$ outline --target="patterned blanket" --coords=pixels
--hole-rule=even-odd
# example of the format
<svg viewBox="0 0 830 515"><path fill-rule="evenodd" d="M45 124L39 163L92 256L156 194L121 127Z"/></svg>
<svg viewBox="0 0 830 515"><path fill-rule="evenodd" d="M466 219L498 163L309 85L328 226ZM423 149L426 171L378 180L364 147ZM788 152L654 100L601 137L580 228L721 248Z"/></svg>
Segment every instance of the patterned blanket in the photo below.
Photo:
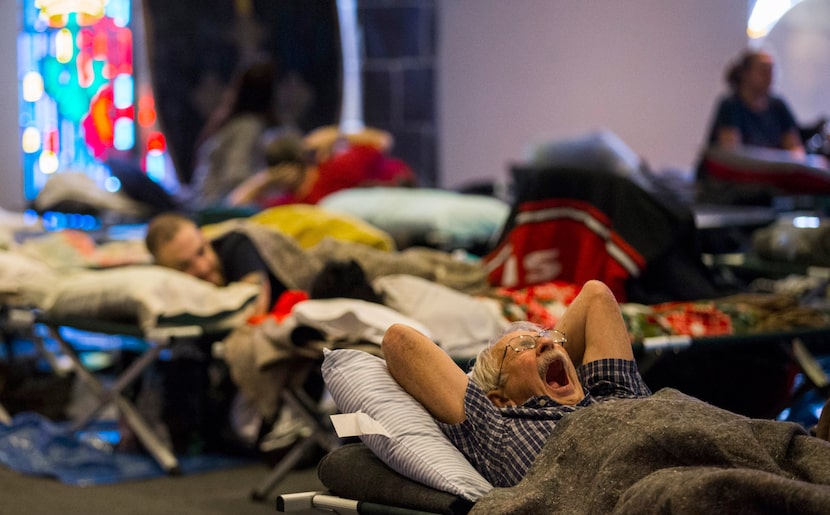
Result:
<svg viewBox="0 0 830 515"><path fill-rule="evenodd" d="M789 292L769 292L740 294L716 299L706 299L695 301L672 302L650 305L623 303L621 307L632 341L640 341L647 337L681 335L696 337L735 335L747 335L760 333L826 327L830 324L830 310L808 305L801 301L800 296ZM501 303L503 315L510 320L528 320L549 327L553 326L579 291L578 285L561 282L552 282L520 289L499 288L491 296Z"/></svg>

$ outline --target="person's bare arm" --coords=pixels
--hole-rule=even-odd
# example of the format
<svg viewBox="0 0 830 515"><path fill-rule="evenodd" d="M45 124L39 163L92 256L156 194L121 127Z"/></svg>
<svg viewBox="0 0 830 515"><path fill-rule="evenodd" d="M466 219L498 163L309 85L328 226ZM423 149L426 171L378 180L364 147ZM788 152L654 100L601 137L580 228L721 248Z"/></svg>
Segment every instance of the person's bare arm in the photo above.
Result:
<svg viewBox="0 0 830 515"><path fill-rule="evenodd" d="M592 280L587 282L556 325L556 328L566 334L567 340L565 347L576 366L603 358L617 358L634 360L630 337L618 303L610 289L600 281Z"/></svg>
<svg viewBox="0 0 830 515"><path fill-rule="evenodd" d="M304 166L294 163L285 163L261 170L244 181L228 194L226 199L229 206L240 206L252 203L258 202L262 196L270 191L283 191L291 193L304 181Z"/></svg>
<svg viewBox="0 0 830 515"><path fill-rule="evenodd" d="M736 127L728 126L723 126L718 129L716 133L715 143L717 147L729 150L735 150L740 148L742 141L740 132Z"/></svg>
<svg viewBox="0 0 830 515"><path fill-rule="evenodd" d="M269 282L265 272L255 271L247 274L239 279L239 282L243 282L253 284L259 286L260 290L259 294L256 300L256 307L255 312L251 315L260 315L268 313L271 309L270 302L271 290Z"/></svg>
<svg viewBox="0 0 830 515"><path fill-rule="evenodd" d="M782 138L782 147L785 149L790 151L795 157L802 158L806 155L806 151L803 145L799 132L795 129L792 129L785 133Z"/></svg>
<svg viewBox="0 0 830 515"><path fill-rule="evenodd" d="M401 324L394 324L386 332L381 344L390 374L400 385L406 391L422 404L437 420L452 424L460 423L465 419L464 406L464 397L468 380L467 376L447 354L431 340L414 328Z"/></svg>

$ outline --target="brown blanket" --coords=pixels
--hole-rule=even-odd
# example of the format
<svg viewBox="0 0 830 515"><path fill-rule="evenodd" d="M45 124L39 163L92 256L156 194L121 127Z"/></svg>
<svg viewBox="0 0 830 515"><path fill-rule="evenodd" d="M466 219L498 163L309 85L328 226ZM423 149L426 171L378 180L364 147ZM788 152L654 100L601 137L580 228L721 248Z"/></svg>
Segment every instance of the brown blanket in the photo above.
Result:
<svg viewBox="0 0 830 515"><path fill-rule="evenodd" d="M746 418L715 407L671 389L663 389L647 399L611 401L569 414L556 428L526 477L513 488L496 488L477 502L471 513L489 514L547 513L584 514L713 513L829 513L830 506L830 443L808 435L796 424Z"/></svg>

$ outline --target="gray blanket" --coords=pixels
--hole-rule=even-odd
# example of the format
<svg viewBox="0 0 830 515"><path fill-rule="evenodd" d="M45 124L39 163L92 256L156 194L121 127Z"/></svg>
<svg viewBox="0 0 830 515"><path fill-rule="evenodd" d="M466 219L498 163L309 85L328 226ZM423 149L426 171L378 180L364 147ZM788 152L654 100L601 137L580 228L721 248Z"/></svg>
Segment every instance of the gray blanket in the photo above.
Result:
<svg viewBox="0 0 830 515"><path fill-rule="evenodd" d="M460 261L447 252L429 248L415 247L393 252L382 251L367 245L327 237L310 249L304 249L291 237L261 224L243 219L234 219L216 225L214 237L218 237L232 231L242 232L251 239L273 274L289 289L309 290L315 277L322 269L326 262L355 260L363 269L369 281L382 276L396 274L407 274L427 279L457 290L472 293L487 289L487 273L480 263Z"/></svg>
<svg viewBox="0 0 830 515"><path fill-rule="evenodd" d="M477 502L471 514L561 513L571 514L728 513L830 513L830 443L808 435L796 424L746 418L715 407L671 389L663 389L647 399L610 401L569 415L559 423L526 477L513 488L496 488Z"/></svg>

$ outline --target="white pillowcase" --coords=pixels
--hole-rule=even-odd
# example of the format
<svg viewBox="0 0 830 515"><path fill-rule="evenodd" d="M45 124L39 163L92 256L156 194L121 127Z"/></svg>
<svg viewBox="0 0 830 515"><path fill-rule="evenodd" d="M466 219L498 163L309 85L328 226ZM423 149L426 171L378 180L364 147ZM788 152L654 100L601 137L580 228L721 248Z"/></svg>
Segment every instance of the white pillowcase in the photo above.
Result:
<svg viewBox="0 0 830 515"><path fill-rule="evenodd" d="M475 502L494 487L478 473L455 446L449 441L423 406L401 388L388 372L385 361L362 351L350 349L340 349L326 352L322 368L323 377L327 387L341 413L365 413L383 425L390 436L375 435L361 435L361 439L381 460L398 473L433 488L454 494Z"/></svg>
<svg viewBox="0 0 830 515"><path fill-rule="evenodd" d="M391 325L398 323L409 325L431 338L430 330L418 322L384 305L356 299L341 298L313 299L300 302L293 307L292 314L298 324L312 327L324 333L331 340L359 341L363 340L380 345L384 334Z"/></svg>
<svg viewBox="0 0 830 515"><path fill-rule="evenodd" d="M486 347L494 334L499 334L509 323L502 315L497 300L477 297L419 277L403 274L393 274L377 278L372 283L374 290L382 296L386 305L399 312L420 322L428 328L432 338L453 358L464 358L476 356L481 349Z"/></svg>

